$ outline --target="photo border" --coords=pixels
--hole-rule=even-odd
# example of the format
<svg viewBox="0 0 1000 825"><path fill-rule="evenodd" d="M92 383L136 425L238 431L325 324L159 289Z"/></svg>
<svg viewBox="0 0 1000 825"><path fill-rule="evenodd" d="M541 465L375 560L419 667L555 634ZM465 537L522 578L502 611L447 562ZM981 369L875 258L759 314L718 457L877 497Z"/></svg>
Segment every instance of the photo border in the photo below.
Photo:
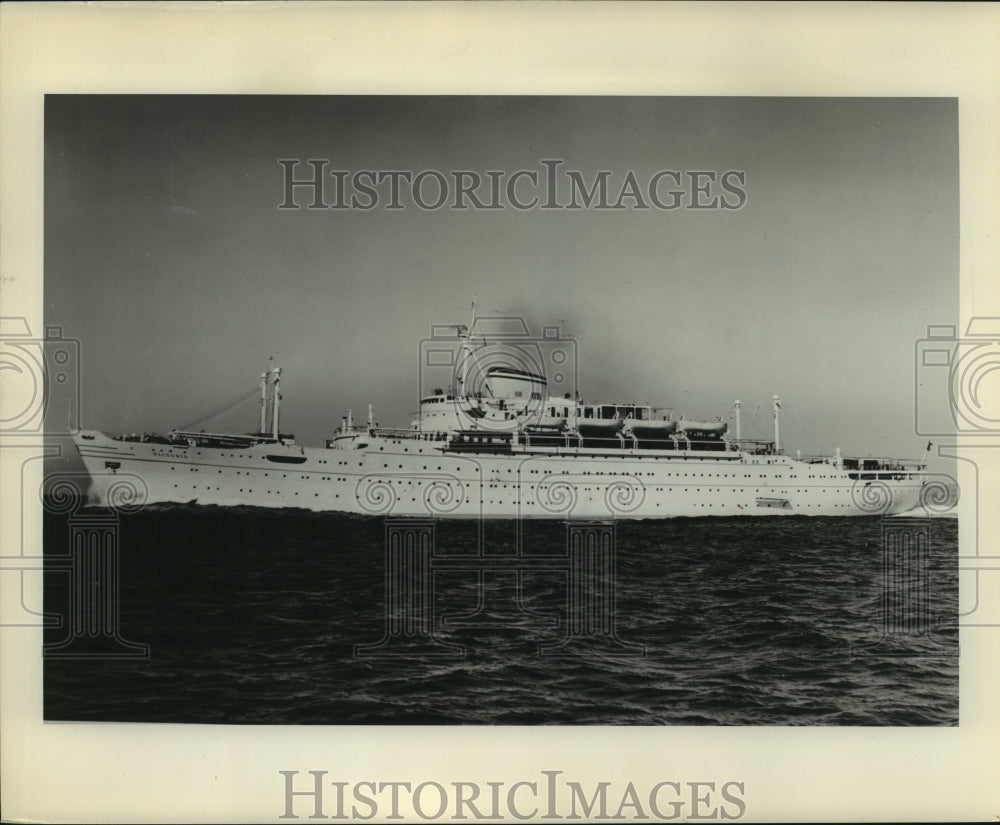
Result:
<svg viewBox="0 0 1000 825"><path fill-rule="evenodd" d="M959 98L961 185L960 329L974 316L999 316L1000 97L1000 60L993 50L1000 27L1000 8L953 4L308 3L137 3L126 5L21 3L0 5L0 299L4 314L24 316L35 334L43 330L43 106L45 93L496 94L830 96L938 96ZM544 770L560 770L579 783L648 786L664 781L745 782L746 820L978 820L995 817L1000 673L996 626L961 628L960 724L957 728L471 727L234 726L55 723L42 721L42 629L0 626L0 698L4 818L43 821L279 821L285 804L282 770L323 770L342 781L539 781ZM0 447L0 601L20 600L18 559L41 549L41 504L21 532L18 489L41 487L41 460L21 469L25 440ZM958 461L959 484L981 503L1000 500L996 481L984 471L998 464L987 450L980 459ZM971 528L981 548L996 537L996 515L965 495L959 505L963 541ZM24 576L30 603L41 605L41 576ZM982 575L991 599L999 598L993 568Z"/></svg>

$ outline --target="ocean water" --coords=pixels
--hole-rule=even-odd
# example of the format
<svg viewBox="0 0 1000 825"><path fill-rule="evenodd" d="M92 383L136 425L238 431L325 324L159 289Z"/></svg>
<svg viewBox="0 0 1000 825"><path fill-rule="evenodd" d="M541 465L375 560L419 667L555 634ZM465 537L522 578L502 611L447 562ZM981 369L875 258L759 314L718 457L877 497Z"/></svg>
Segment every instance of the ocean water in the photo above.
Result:
<svg viewBox="0 0 1000 825"><path fill-rule="evenodd" d="M119 565L117 590L106 584L97 640L69 622L45 633L50 649L43 666L46 720L276 724L834 725L947 726L959 723L957 520L906 521L926 538L925 565L885 567L887 538L903 523L874 518L692 518L597 525L609 539L603 565L583 562L574 567L567 546L572 525L561 522L436 522L430 560L387 573L387 525L383 519L297 511L171 505L149 507L104 523ZM102 510L73 515L46 514L45 609L71 619L88 585L65 562L74 531L102 521ZM387 611L403 593L424 611L419 621L394 622ZM111 627L126 641L148 646L148 654L106 658L92 652L137 652L106 644Z"/></svg>

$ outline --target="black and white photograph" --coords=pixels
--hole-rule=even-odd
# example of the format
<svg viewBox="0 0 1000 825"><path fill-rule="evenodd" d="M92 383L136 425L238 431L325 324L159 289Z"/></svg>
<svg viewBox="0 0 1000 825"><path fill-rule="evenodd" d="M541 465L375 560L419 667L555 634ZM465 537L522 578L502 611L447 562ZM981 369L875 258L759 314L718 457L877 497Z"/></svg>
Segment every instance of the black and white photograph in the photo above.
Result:
<svg viewBox="0 0 1000 825"><path fill-rule="evenodd" d="M4 499L5 529L3 633L34 644L31 712L52 736L119 737L115 760L165 739L163 761L187 740L205 748L204 777L241 773L205 814L208 818L321 819L646 820L890 815L892 802L848 801L782 807L778 785L803 781L793 753L818 753L859 788L870 781L854 752L900 759L917 740L920 766L949 732L975 745L995 721L969 693L1000 624L989 522L997 416L999 310L978 261L968 165L984 157L965 131L975 104L946 84L770 89L595 82L591 87L409 84L390 83L303 83L301 89L220 83L41 83L36 90L35 297L2 307L4 477L19 493ZM918 768L887 783L952 819ZM140 795L119 809L145 821ZM253 781L254 793L235 803L237 781ZM961 780L984 791L978 766ZM616 769L594 768L610 752ZM378 55L360 36L353 49Z"/></svg>
<svg viewBox="0 0 1000 825"><path fill-rule="evenodd" d="M45 668L46 718L74 720L318 724L954 725L958 723L956 483L914 429L912 355L929 317L954 318L957 310L958 141L956 100L607 97L323 97L59 95L46 97L46 315L79 341L80 409L71 451L87 474L50 472L45 540L60 559L108 538L75 522L96 507L116 514L117 624L53 629ZM47 594L55 603L71 578L54 571ZM76 655L106 642L111 660Z"/></svg>

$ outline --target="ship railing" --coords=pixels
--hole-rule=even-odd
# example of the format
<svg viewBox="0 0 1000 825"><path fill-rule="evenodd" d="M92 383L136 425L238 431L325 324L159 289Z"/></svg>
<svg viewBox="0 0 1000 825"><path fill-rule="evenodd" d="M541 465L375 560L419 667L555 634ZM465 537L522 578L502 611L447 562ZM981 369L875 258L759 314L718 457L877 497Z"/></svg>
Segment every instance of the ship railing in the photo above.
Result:
<svg viewBox="0 0 1000 825"><path fill-rule="evenodd" d="M154 433L145 433L113 434L109 437L115 440L129 442L166 444L179 443L202 445L244 447L260 443L275 443L277 440L271 436L263 436L255 434L237 434L211 433L203 431L193 431L173 430L166 434ZM292 437L283 435L283 439Z"/></svg>
<svg viewBox="0 0 1000 825"><path fill-rule="evenodd" d="M909 472L923 470L926 466L925 462L917 459L899 458L879 458L871 457L849 458L844 457L841 461L842 468L849 470L858 470L866 472L890 471Z"/></svg>
<svg viewBox="0 0 1000 825"><path fill-rule="evenodd" d="M108 437L115 441L130 442L144 442L155 439L169 440L165 436L149 433L107 433Z"/></svg>
<svg viewBox="0 0 1000 825"><path fill-rule="evenodd" d="M430 431L423 431L401 428L391 428L373 427L368 432L373 436L396 439L405 439L427 441L442 441L447 440L448 434L444 432Z"/></svg>
<svg viewBox="0 0 1000 825"><path fill-rule="evenodd" d="M609 436L583 436L576 431L565 430L549 432L539 432L517 431L511 445L518 450L538 451L558 455L576 455L593 452L602 455L639 453L643 455L657 453L665 456L707 452L720 453L719 458L732 459L738 458L722 439L691 439L673 436L667 439L643 439L619 433Z"/></svg>
<svg viewBox="0 0 1000 825"><path fill-rule="evenodd" d="M277 440L272 435L250 434L233 434L213 433L202 431L192 431L172 430L169 435L181 438L196 438L219 440L245 441L249 440L259 443L272 443ZM281 438L288 438L293 437L282 433Z"/></svg>
<svg viewBox="0 0 1000 825"><path fill-rule="evenodd" d="M807 455L797 456L797 459L804 463L811 464L820 464L838 466L842 463L843 459L827 454L821 455Z"/></svg>
<svg viewBox="0 0 1000 825"><path fill-rule="evenodd" d="M731 450L744 452L755 455L775 455L780 454L780 451L776 450L774 441L755 439L728 439L729 449Z"/></svg>
<svg viewBox="0 0 1000 825"><path fill-rule="evenodd" d="M799 459L804 463L830 465L849 471L872 472L905 472L909 473L923 471L926 467L926 463L918 459L888 457L884 458L866 457L841 457L826 455L819 456L803 456Z"/></svg>

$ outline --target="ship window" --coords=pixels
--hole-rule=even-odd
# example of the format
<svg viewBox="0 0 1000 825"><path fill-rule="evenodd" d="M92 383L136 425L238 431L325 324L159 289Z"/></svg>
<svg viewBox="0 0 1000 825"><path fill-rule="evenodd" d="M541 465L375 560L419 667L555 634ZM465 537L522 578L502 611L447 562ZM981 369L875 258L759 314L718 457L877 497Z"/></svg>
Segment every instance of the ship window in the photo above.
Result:
<svg viewBox="0 0 1000 825"><path fill-rule="evenodd" d="M518 398L522 397L523 395L522 391L518 390L515 390L514 395Z"/></svg>

